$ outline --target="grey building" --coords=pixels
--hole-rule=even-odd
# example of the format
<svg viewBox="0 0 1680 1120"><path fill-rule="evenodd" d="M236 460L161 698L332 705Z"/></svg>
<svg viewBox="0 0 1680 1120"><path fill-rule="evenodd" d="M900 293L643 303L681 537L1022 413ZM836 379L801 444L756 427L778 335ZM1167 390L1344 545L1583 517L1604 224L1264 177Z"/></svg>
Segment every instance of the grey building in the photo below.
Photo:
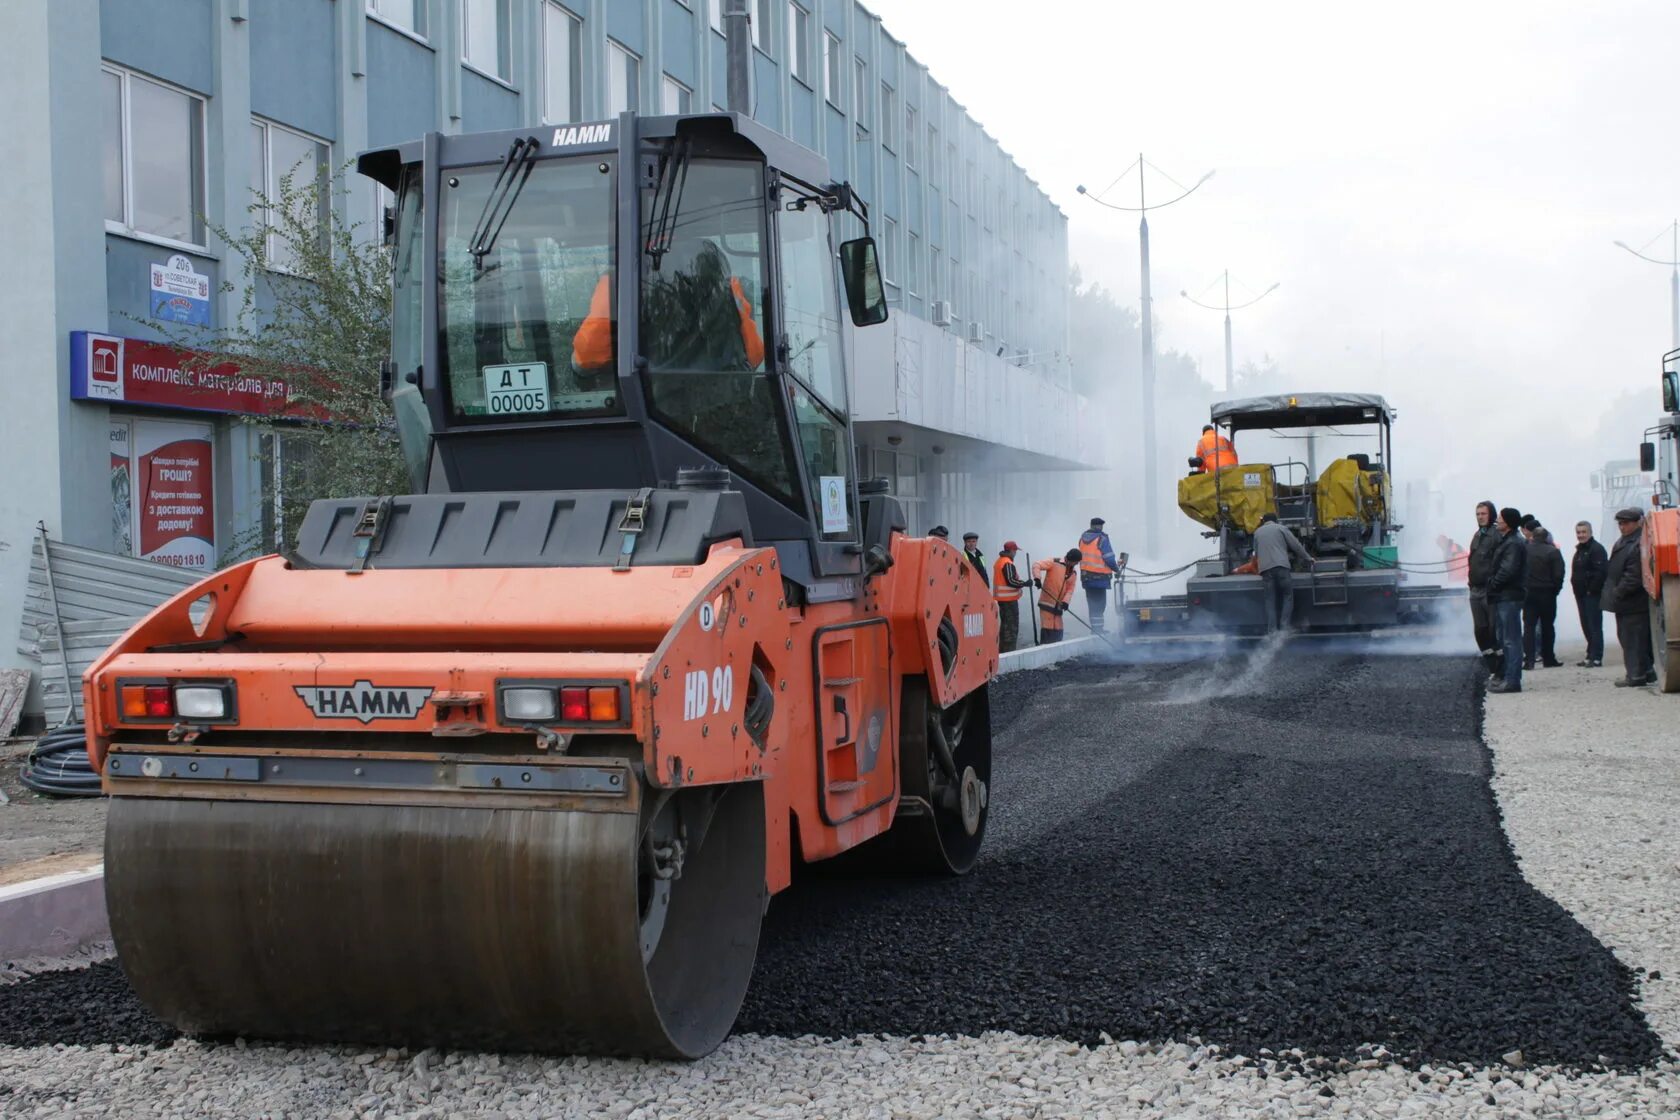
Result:
<svg viewBox="0 0 1680 1120"><path fill-rule="evenodd" d="M239 226L256 191L269 193L292 167L338 167L360 151L436 131L459 132L599 120L627 110L660 113L721 109L726 86L719 0L0 0L9 58L0 78L7 114L0 210L9 267L0 277L0 377L5 403L0 420L0 637L11 661L36 521L68 542L207 569L268 536L273 483L241 413L263 412L285 389L227 373L213 380L181 370L166 323L227 323L247 277L209 229ZM1105 466L1108 454L1068 381L1067 219L1034 182L872 14L853 0L751 0L757 119L823 154L869 204L895 311L890 326L853 335L855 421L862 473L888 475L920 532L939 521L997 538L1017 534L999 512L1018 503L1043 503L1045 472ZM371 228L386 201L366 183L338 203Z"/></svg>

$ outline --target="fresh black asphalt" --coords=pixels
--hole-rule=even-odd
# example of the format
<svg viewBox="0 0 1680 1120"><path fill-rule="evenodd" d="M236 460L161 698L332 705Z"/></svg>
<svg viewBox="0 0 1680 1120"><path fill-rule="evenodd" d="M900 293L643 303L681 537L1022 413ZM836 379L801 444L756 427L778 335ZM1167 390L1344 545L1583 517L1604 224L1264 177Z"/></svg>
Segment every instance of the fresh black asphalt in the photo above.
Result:
<svg viewBox="0 0 1680 1120"><path fill-rule="evenodd" d="M1480 685L1469 659L1394 655L1305 644L1279 651L1253 648L1180 664L1084 665L1013 674L992 686L996 749L991 823L984 857L964 879L805 878L773 902L739 1031L781 1035L970 1034L995 1029L1072 1039L1204 1040L1247 1054L1293 1048L1322 1057L1355 1056L1362 1045L1382 1044L1404 1061L1492 1063L1519 1048L1528 1062L1634 1067L1656 1061L1662 1048L1632 1002L1633 975L1565 911L1523 882L1501 827L1479 731ZM165 1042L175 1034L140 1008L113 963L0 988L0 1045Z"/></svg>

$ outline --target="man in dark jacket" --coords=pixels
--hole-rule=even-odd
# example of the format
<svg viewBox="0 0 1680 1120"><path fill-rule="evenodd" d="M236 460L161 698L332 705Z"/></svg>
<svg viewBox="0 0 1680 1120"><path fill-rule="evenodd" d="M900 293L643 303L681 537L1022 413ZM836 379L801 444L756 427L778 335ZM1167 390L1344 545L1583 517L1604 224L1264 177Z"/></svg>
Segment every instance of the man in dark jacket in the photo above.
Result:
<svg viewBox="0 0 1680 1120"><path fill-rule="evenodd" d="M1474 634L1477 645L1491 674L1498 676L1502 674L1494 621L1494 612L1488 600L1486 585L1491 566L1492 556L1501 538L1496 526L1497 510L1492 501L1481 501L1476 506L1477 530L1470 542L1468 550L1467 579Z"/></svg>
<svg viewBox="0 0 1680 1120"><path fill-rule="evenodd" d="M1522 607L1526 598L1528 561L1526 543L1520 530L1521 513L1507 506L1499 514L1499 540L1491 558L1486 581L1487 600L1494 613L1497 636L1503 656L1503 678L1489 686L1489 693L1522 692Z"/></svg>
<svg viewBox="0 0 1680 1120"><path fill-rule="evenodd" d="M983 580L988 576L986 559L979 545L979 535L974 532L966 532L962 537L964 555Z"/></svg>
<svg viewBox="0 0 1680 1120"><path fill-rule="evenodd" d="M1537 656L1541 667L1561 667L1555 655L1555 627L1558 596L1565 580L1565 565L1561 552L1552 541L1549 531L1536 521L1531 529L1525 529L1528 548L1528 576L1523 611L1523 632L1524 670L1535 668Z"/></svg>
<svg viewBox="0 0 1680 1120"><path fill-rule="evenodd" d="M1614 543L1607 560L1601 604L1602 610L1615 615L1618 640L1622 649L1626 676L1614 682L1617 687L1633 687L1655 682L1654 659L1650 628L1649 597L1644 588L1641 559L1642 516L1639 510L1627 507L1615 515L1621 537Z"/></svg>
<svg viewBox="0 0 1680 1120"><path fill-rule="evenodd" d="M1582 521L1576 525L1577 546L1571 564L1570 582L1577 603L1579 618L1587 644L1586 658L1577 664L1581 667L1600 667L1602 663L1604 635L1600 596L1604 589L1607 555L1603 546L1595 540L1590 522Z"/></svg>

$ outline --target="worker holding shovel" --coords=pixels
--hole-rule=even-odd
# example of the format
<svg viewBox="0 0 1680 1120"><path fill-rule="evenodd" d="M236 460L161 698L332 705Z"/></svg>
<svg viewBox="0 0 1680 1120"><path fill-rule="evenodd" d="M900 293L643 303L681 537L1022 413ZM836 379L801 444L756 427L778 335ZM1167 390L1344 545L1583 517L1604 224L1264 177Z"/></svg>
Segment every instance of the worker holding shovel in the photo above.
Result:
<svg viewBox="0 0 1680 1120"><path fill-rule="evenodd" d="M1081 551L1074 547L1061 560L1049 559L1040 561L1031 567L1035 586L1039 588L1038 607L1042 634L1041 644L1059 643L1064 637L1064 615L1067 611L1078 583L1077 573L1081 558Z"/></svg>

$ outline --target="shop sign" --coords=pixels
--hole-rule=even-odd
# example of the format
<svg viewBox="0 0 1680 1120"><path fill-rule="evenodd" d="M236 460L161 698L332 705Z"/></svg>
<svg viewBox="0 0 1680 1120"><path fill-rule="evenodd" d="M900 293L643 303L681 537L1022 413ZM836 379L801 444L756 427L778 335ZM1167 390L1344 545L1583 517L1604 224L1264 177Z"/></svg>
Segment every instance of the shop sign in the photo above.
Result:
<svg viewBox="0 0 1680 1120"><path fill-rule="evenodd" d="M160 321L208 327L210 321L209 306L209 277L196 272L191 258L176 253L165 263L149 263L151 317Z"/></svg>
<svg viewBox="0 0 1680 1120"><path fill-rule="evenodd" d="M189 368L192 352L160 343L75 330L71 335L71 398L144 407L277 416L298 415L298 409L288 407L288 388L285 379L244 374L230 362L207 368Z"/></svg>

